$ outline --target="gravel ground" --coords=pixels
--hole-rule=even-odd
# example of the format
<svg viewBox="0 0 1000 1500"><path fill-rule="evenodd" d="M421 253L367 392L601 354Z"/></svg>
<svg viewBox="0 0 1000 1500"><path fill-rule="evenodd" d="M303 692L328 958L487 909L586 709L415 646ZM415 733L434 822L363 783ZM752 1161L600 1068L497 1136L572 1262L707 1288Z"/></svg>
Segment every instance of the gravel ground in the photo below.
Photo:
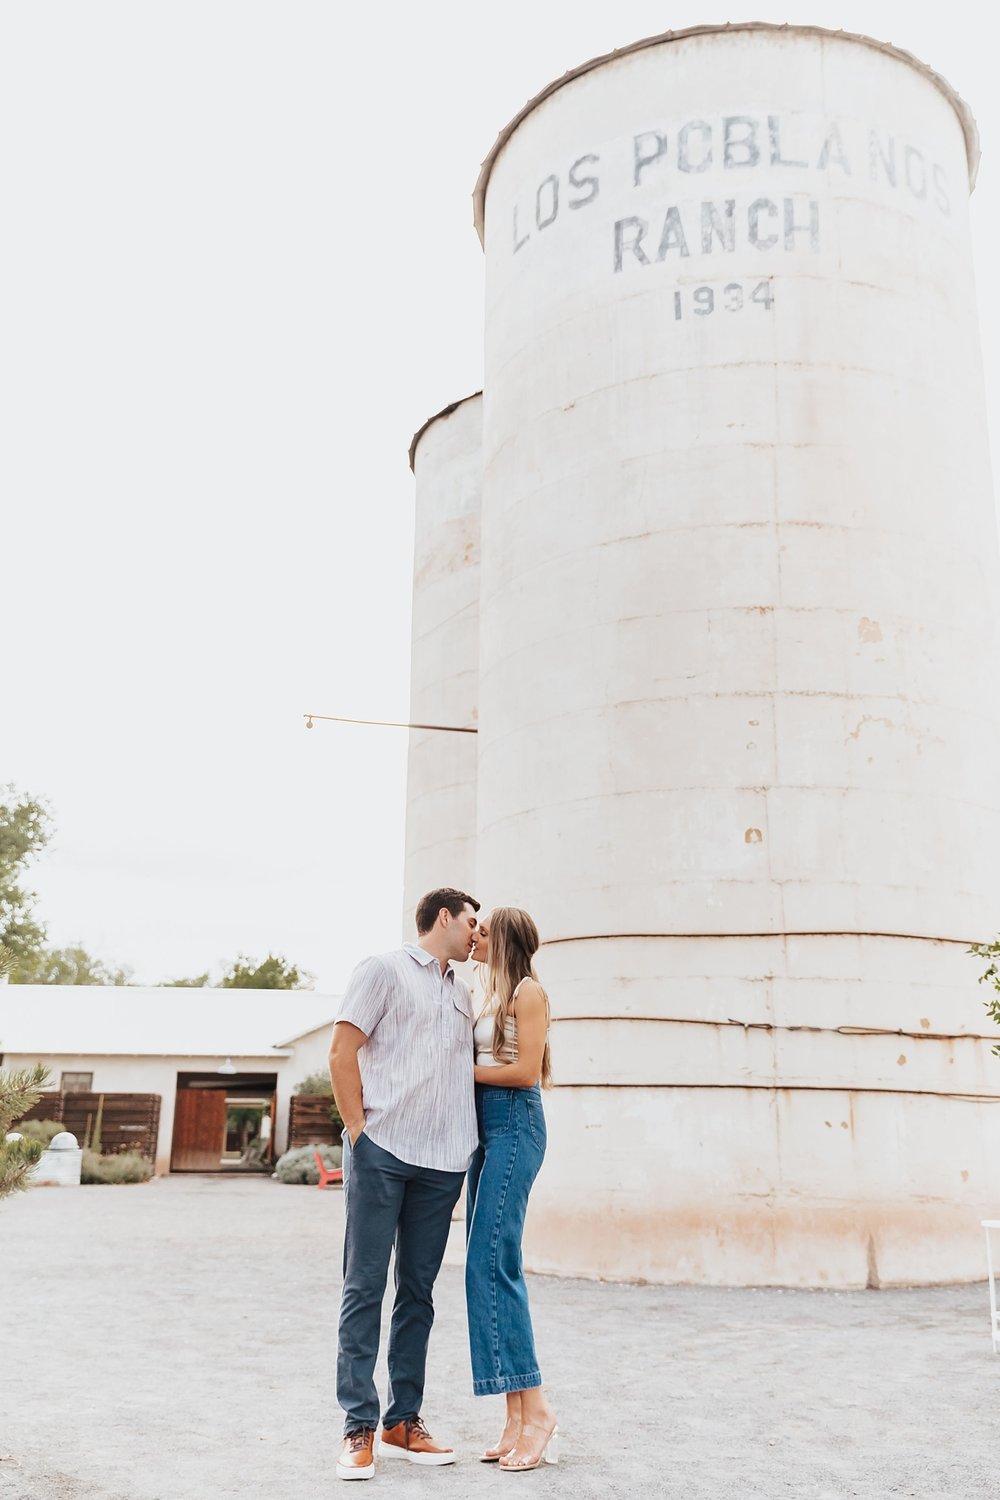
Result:
<svg viewBox="0 0 1000 1500"><path fill-rule="evenodd" d="M342 1493L333 1471L342 1426L332 1384L342 1224L342 1195L255 1179L174 1178L141 1186L35 1190L0 1209L3 1392L0 1396L0 1497L4 1500L310 1500ZM1000 1489L997 1425L1000 1361L990 1350L986 1286L848 1293L629 1286L534 1277L531 1290L542 1369L561 1419L563 1462L518 1481L554 1496L750 1500L839 1500L843 1497L994 1497ZM395 1496L491 1497L513 1482L474 1457L498 1429L500 1398L475 1401L470 1395L457 1224L454 1247L439 1281L425 1414L434 1435L455 1442L461 1461L451 1468L421 1470L398 1463L381 1465L372 1492Z"/></svg>

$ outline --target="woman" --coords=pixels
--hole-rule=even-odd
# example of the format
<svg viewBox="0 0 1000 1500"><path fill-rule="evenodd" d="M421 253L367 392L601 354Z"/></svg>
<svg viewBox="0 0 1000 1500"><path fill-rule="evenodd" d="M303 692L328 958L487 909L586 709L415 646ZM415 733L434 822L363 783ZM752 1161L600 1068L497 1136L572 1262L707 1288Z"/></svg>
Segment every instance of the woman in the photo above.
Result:
<svg viewBox="0 0 1000 1500"><path fill-rule="evenodd" d="M543 1160L547 1135L538 1084L549 1085L548 1001L531 964L539 946L538 928L526 911L499 906L480 925L472 959L485 966L485 1000L475 1025L475 1092L481 1142L468 1173L466 1283L474 1391L476 1395L506 1394L506 1421L499 1443L482 1454L482 1461L497 1461L504 1472L521 1472L558 1461L556 1417L544 1393L535 1353L520 1246L529 1192Z"/></svg>

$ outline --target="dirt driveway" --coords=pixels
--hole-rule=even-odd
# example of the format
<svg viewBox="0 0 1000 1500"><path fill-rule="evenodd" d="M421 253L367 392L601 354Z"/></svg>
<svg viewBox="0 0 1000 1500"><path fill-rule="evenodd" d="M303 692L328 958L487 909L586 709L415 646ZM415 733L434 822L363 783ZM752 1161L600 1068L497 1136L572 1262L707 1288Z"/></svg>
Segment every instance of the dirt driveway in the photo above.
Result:
<svg viewBox="0 0 1000 1500"><path fill-rule="evenodd" d="M141 1187L38 1189L0 1209L0 1361L0 1498L12 1500L315 1500L342 1493L332 1470L342 1424L332 1388L342 1217L341 1194L260 1181L190 1177L160 1180ZM563 1430L563 1463L518 1482L558 1497L675 1497L679 1500L839 1500L843 1497L995 1497L1000 1490L1000 1358L991 1354L985 1286L849 1294L639 1287L531 1278L539 1352ZM470 1393L460 1268L451 1262L439 1280L425 1414L435 1434L455 1442L462 1462L436 1471L384 1464L364 1493L403 1499L433 1494L452 1499L505 1495L514 1481L473 1458L497 1426L498 1398L475 1402Z"/></svg>

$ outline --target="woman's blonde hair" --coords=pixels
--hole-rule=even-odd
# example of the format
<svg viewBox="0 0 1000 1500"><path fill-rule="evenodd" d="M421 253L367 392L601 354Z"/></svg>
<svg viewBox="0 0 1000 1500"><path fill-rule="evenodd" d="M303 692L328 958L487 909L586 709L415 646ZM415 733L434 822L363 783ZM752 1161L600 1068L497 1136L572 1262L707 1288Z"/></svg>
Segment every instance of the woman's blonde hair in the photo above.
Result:
<svg viewBox="0 0 1000 1500"><path fill-rule="evenodd" d="M505 1046L508 1020L514 1018L514 993L523 978L539 981L532 962L541 943L536 923L526 911L509 907L497 907L492 911L488 928L489 957L485 977L486 998L495 1008L494 1030L492 1051L495 1059L501 1060ZM542 1087L550 1087L552 1080L549 1043L546 1036L541 1068ZM543 988L547 1022L549 1013L548 998Z"/></svg>

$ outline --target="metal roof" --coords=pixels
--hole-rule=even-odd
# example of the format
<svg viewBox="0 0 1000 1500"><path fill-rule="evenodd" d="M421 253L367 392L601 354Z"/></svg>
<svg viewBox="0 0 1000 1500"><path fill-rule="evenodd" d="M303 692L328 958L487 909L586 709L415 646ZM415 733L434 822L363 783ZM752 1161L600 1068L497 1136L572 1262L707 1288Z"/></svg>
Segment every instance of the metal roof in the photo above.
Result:
<svg viewBox="0 0 1000 1500"><path fill-rule="evenodd" d="M292 1048L295 1043L314 1035L318 1032L327 1032L331 1033L336 1019L336 1011L338 1004L338 999L334 997L331 1001L331 1009L328 1015L321 1021L302 1030L298 1031L292 1036L276 1044L280 1048Z"/></svg>
<svg viewBox="0 0 1000 1500"><path fill-rule="evenodd" d="M484 243L485 199L492 169L504 146L521 123L539 104L573 80L625 56L660 45L699 36L732 32L759 31L818 36L858 43L907 63L934 84L952 105L959 119L965 139L969 171L970 192L974 187L980 158L979 136L975 120L970 108L953 87L938 73L905 50L860 34L816 26L752 21L748 22L702 25L660 33L596 57L568 71L532 97L501 131L482 165L473 194L474 222L480 241Z"/></svg>
<svg viewBox="0 0 1000 1500"><path fill-rule="evenodd" d="M410 470L414 472L414 463L416 448L422 436L433 423L452 414L459 407L471 400L483 395L482 389L449 404L427 419L415 433L411 441L408 452Z"/></svg>
<svg viewBox="0 0 1000 1500"><path fill-rule="evenodd" d="M337 1012L337 997L306 991L35 985L4 985L0 987L0 1054L8 1056L103 1056L114 1055L178 1057L281 1057L297 1038L325 1024Z"/></svg>

